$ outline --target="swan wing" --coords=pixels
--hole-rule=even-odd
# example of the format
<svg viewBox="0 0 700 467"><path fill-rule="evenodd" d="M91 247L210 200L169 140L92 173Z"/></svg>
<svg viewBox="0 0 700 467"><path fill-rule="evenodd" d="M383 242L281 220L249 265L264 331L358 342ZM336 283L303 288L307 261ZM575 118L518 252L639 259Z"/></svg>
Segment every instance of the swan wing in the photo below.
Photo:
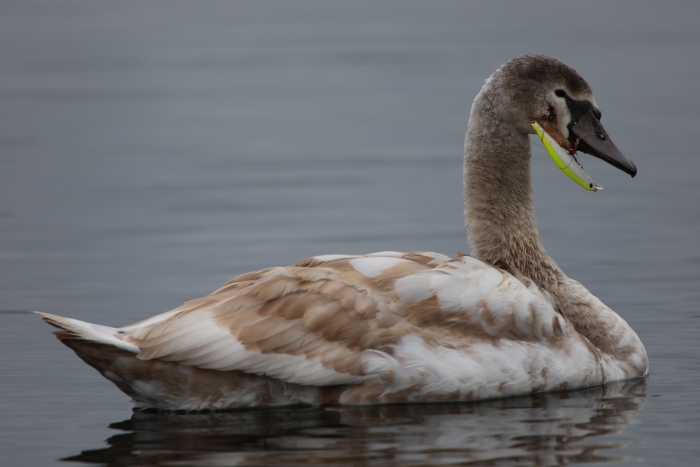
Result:
<svg viewBox="0 0 700 467"><path fill-rule="evenodd" d="M429 252L406 253L382 252L364 256L332 255L310 258L292 266L266 269L238 276L208 296L188 302L176 309L118 330L119 337L139 348L138 358L144 360L160 359L200 368L224 371L238 370L303 385L320 386L355 384L373 380L380 381L407 364L397 353L398 348L416 340L433 345L464 348L496 338L523 341L544 341L567 325L553 307L550 299L533 285L527 285L509 274L468 256L462 256L455 259Z"/></svg>

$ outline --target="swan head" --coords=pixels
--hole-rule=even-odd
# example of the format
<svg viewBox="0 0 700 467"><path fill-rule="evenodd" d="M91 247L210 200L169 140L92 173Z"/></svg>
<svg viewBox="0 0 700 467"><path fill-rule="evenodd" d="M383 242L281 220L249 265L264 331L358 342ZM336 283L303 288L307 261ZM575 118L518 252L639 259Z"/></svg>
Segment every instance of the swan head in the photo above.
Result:
<svg viewBox="0 0 700 467"><path fill-rule="evenodd" d="M634 177L638 168L615 145L601 123L601 113L588 83L572 68L553 58L541 55L522 55L502 65L488 80L483 89L497 92L489 92L493 105L510 124L523 133L537 133L557 165L575 181L591 191L597 189L575 158L578 151L599 158ZM572 167L567 171L565 167Z"/></svg>

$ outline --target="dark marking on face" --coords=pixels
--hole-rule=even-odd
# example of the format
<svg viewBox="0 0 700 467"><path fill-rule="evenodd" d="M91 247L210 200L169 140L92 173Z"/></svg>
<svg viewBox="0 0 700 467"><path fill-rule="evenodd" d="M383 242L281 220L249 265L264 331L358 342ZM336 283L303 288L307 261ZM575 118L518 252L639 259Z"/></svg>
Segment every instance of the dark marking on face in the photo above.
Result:
<svg viewBox="0 0 700 467"><path fill-rule="evenodd" d="M567 126L569 133L568 141L574 146L571 149L572 154L575 154L579 143L579 140L573 132L573 128L586 113L591 111L595 117L593 121L593 130L600 138L604 139L605 132L599 121L602 116L601 111L597 108L588 100L576 100L572 98L563 90L557 89L554 93L559 97L563 97L572 118Z"/></svg>
<svg viewBox="0 0 700 467"><path fill-rule="evenodd" d="M571 120L568 126L572 126L576 124L584 114L593 108L592 102L586 100L578 101L572 99L567 96L565 99L568 107L571 114Z"/></svg>

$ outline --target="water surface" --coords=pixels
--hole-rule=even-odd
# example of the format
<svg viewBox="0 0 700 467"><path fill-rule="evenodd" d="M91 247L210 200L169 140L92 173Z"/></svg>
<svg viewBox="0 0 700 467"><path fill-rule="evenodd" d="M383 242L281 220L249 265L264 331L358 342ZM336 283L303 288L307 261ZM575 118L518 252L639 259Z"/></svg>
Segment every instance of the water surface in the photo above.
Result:
<svg viewBox="0 0 700 467"><path fill-rule="evenodd" d="M201 414L149 413L137 412L127 420L111 424L110 428L119 432L107 439L108 447L83 452L64 460L113 465L167 465L190 466L249 465L334 465L345 466L368 465L489 465L510 466L613 462L625 460L624 451L631 441L620 434L646 402L646 382L640 381L612 384L607 387L478 403L396 405L334 408L301 408L263 409Z"/></svg>

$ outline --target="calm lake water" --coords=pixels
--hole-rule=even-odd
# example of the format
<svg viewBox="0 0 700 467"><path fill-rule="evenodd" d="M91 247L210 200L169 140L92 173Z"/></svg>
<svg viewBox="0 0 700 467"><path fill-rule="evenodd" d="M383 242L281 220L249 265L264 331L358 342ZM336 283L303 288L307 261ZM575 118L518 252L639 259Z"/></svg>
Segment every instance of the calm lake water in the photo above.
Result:
<svg viewBox="0 0 700 467"><path fill-rule="evenodd" d="M556 465L602 463L614 465L687 466L700 459L700 162L697 139L700 128L700 2L499 2L230 2L26 2L0 3L0 464L4 466L65 465L398 465ZM608 131L640 170L634 180L600 161L584 156L587 173L606 190L595 194L581 190L558 171L540 148L534 147L534 177L539 223L545 247L569 275L581 282L628 321L644 341L652 363L649 379L587 390L472 404L437 404L331 409L291 408L206 414L133 413L128 398L51 337L50 328L27 311L40 310L113 326L129 324L211 292L233 275L265 267L290 264L312 255L398 250L468 251L461 215L461 166L463 142L471 101L485 80L502 62L522 53L546 53L576 68L592 85Z"/></svg>

